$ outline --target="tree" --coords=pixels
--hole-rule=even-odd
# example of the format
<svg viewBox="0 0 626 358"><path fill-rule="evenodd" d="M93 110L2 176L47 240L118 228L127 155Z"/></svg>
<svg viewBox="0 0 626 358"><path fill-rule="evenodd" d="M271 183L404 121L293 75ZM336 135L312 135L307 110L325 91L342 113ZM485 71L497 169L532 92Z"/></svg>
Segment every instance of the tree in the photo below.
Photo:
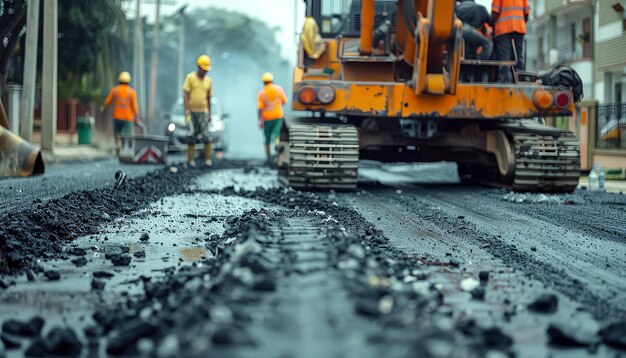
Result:
<svg viewBox="0 0 626 358"><path fill-rule="evenodd" d="M8 69L9 61L16 51L19 41L22 36L26 20L26 0L4 0L0 2L0 29L0 89L4 92L5 83L8 73Z"/></svg>
<svg viewBox="0 0 626 358"><path fill-rule="evenodd" d="M59 96L65 98L77 96L86 101L100 97L100 93L114 82L114 73L121 67L131 61L128 50L128 28L125 16L121 8L121 0L61 0L59 4L59 17L58 21L59 33ZM22 75L16 61L10 61L24 56L24 47L20 46L25 34L27 0L2 0L0 4L0 63L0 85L4 87L7 77L20 82ZM42 61L42 44L39 43L38 64ZM42 32L43 28L41 23L39 27Z"/></svg>
<svg viewBox="0 0 626 358"><path fill-rule="evenodd" d="M119 68L128 63L130 58L128 49L129 33L126 19L121 7L121 0L101 0L97 1L83 0L64 0L59 2L59 80L60 86L59 95L64 98L77 97L86 102L99 98L104 90L115 82L115 75Z"/></svg>

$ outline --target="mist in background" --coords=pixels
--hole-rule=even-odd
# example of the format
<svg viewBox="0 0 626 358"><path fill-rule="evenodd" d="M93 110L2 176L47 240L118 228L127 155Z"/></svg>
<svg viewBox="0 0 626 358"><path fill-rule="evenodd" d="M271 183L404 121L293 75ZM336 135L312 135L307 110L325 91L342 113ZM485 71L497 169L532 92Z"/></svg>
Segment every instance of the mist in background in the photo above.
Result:
<svg viewBox="0 0 626 358"><path fill-rule="evenodd" d="M258 128L257 113L257 93L263 86L261 79L262 72L269 71L260 65L256 59L243 52L229 53L227 57L218 59L210 74L213 79L214 87L214 95L218 97L221 102L224 113L229 113L231 118L228 118L230 146L225 156L231 158L264 158L264 139L262 130ZM284 61L281 66L272 69L277 83L283 87L291 100L291 68L289 62Z"/></svg>
<svg viewBox="0 0 626 358"><path fill-rule="evenodd" d="M295 51L292 59L285 58L278 27L241 12L215 8L195 8L186 13L185 37L183 61L183 77L196 70L196 58L202 54L208 54L212 61L212 69L209 75L213 81L213 94L220 102L224 113L228 113L231 117L226 120L229 131L229 146L226 156L233 158L264 158L263 135L257 121L257 93L263 86L261 79L263 72L273 72L276 84L281 84L291 99L292 62L295 62ZM181 49L179 34L180 26L177 19L165 17L162 21L161 32L161 41L158 53L157 99L156 108L157 117L150 127L150 131L155 134L163 134L168 122L165 118L172 106L183 94L179 90L181 79L178 72L179 54ZM151 25L146 25L147 36L144 56L147 60L152 50L149 39L151 35ZM148 60L146 64L145 78L147 79L151 65Z"/></svg>

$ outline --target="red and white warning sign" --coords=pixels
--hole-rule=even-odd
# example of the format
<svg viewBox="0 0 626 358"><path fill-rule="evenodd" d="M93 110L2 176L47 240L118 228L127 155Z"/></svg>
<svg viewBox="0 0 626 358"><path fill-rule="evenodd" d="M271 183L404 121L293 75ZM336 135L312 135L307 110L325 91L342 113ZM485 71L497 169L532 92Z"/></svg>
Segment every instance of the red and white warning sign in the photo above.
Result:
<svg viewBox="0 0 626 358"><path fill-rule="evenodd" d="M155 164L164 163L165 159L163 153L160 149L155 146L145 146L137 152L132 161L136 163L151 164Z"/></svg>

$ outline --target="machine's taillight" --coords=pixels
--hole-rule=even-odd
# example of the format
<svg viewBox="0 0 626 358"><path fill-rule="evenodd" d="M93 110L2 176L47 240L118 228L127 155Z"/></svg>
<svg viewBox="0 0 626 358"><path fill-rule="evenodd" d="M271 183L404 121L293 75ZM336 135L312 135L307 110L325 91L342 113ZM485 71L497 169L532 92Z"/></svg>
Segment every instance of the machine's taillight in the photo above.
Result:
<svg viewBox="0 0 626 358"><path fill-rule="evenodd" d="M335 98L335 89L331 87L327 86L322 87L318 88L317 95L317 99L323 104L328 104L332 102Z"/></svg>
<svg viewBox="0 0 626 358"><path fill-rule="evenodd" d="M562 109L566 108L570 105L571 101L571 98L569 94L565 92L560 92L556 95L555 102L557 106L558 107Z"/></svg>
<svg viewBox="0 0 626 358"><path fill-rule="evenodd" d="M328 104L334 101L336 96L336 90L331 86L322 86L318 87L303 87L297 91L297 98L301 103L306 104L311 104L317 101L322 104Z"/></svg>
<svg viewBox="0 0 626 358"><path fill-rule="evenodd" d="M298 100L303 103L306 104L312 104L316 99L316 92L314 88L310 87L304 87L299 90L298 95Z"/></svg>
<svg viewBox="0 0 626 358"><path fill-rule="evenodd" d="M535 105L539 108L543 110L547 110L548 109L553 105L553 101L554 99L552 94L548 91L542 89L535 91L535 92L533 96L533 101Z"/></svg>

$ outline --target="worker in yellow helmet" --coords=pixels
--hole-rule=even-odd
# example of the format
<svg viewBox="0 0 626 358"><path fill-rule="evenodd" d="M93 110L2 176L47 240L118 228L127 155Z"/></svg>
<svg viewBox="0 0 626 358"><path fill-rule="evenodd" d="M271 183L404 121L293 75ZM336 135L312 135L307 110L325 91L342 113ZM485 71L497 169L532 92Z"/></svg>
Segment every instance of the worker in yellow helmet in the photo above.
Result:
<svg viewBox="0 0 626 358"><path fill-rule="evenodd" d="M300 41L304 50L304 60L305 70L313 64L315 60L319 59L326 49L326 45L320 34L319 27L315 19L310 16L306 16L300 37Z"/></svg>
<svg viewBox="0 0 626 358"><path fill-rule="evenodd" d="M197 70L188 74L183 85L184 97L184 105L186 120L194 128L190 135L188 145L188 166L195 166L195 143L205 143L204 151L205 165L212 166L212 151L210 137L208 131L210 120L210 110L212 90L212 81L207 74L211 69L211 61L208 55L200 55L197 60Z"/></svg>
<svg viewBox="0 0 626 358"><path fill-rule="evenodd" d="M114 133L116 141L116 155L118 155L122 144L121 134L133 134L133 124L139 120L139 113L135 90L130 87L131 77L130 72L124 71L119 74L118 79L119 84L111 89L104 103L104 107L108 107L113 104Z"/></svg>
<svg viewBox="0 0 626 358"><path fill-rule="evenodd" d="M273 140L277 140L284 118L283 105L289 101L282 87L273 83L274 77L272 73L267 72L262 75L262 81L265 87L259 91L257 95L259 128L264 129L265 141L265 146L266 158L269 164L271 158L270 145Z"/></svg>

